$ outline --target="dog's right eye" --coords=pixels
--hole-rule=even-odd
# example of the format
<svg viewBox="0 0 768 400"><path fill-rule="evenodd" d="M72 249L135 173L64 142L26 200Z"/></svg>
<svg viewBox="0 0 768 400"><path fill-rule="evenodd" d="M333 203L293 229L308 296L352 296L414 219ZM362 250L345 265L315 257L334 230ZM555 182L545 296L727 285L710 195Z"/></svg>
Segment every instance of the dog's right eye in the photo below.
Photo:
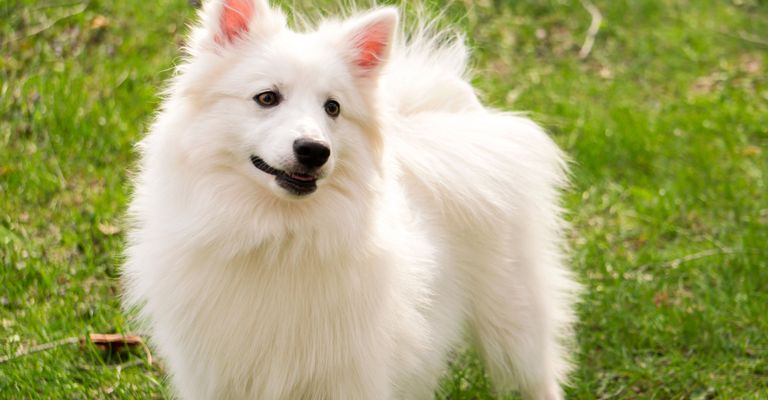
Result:
<svg viewBox="0 0 768 400"><path fill-rule="evenodd" d="M279 104L280 100L279 94L273 91L267 91L256 95L253 99L262 107L273 107Z"/></svg>

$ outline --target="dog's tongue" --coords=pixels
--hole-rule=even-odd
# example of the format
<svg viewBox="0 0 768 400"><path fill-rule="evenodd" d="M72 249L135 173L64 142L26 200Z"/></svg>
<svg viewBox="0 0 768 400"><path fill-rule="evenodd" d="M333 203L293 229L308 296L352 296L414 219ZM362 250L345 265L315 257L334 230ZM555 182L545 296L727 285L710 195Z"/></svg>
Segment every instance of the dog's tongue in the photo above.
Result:
<svg viewBox="0 0 768 400"><path fill-rule="evenodd" d="M290 174L290 177L293 179L307 182L317 180L314 176L302 174Z"/></svg>

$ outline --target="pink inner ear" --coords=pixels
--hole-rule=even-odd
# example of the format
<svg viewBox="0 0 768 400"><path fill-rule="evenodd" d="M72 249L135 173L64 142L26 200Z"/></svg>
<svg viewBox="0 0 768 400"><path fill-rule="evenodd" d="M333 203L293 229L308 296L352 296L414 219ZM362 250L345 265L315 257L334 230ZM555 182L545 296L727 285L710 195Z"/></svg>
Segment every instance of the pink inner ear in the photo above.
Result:
<svg viewBox="0 0 768 400"><path fill-rule="evenodd" d="M250 0L225 0L224 7L220 22L222 32L228 41L232 41L242 33L248 31L248 25L253 15L254 11L253 5Z"/></svg>
<svg viewBox="0 0 768 400"><path fill-rule="evenodd" d="M357 43L356 47L361 50L356 61L356 65L366 70L371 70L378 66L388 43L387 42L389 38L388 27L384 24L377 24L367 28L357 39Z"/></svg>

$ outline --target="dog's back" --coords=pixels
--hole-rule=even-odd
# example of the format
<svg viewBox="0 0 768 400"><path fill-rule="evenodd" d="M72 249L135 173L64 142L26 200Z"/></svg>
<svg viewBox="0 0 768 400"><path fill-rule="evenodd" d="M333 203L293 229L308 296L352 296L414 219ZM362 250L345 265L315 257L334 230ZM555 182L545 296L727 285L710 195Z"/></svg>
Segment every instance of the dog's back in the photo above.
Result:
<svg viewBox="0 0 768 400"><path fill-rule="evenodd" d="M436 302L456 303L455 292L465 293L457 306L463 310L495 384L504 390L519 388L531 398L553 399L561 396L557 383L564 380L569 369L565 347L570 339L573 317L570 311L578 289L564 264L562 233L564 227L558 203L559 193L567 184L565 156L539 126L523 116L484 109L468 81L466 67L467 53L460 40L445 41L419 34L396 52L382 80L381 95L393 105L383 120L394 172L416 214L438 234L439 257L444 264L434 284Z"/></svg>

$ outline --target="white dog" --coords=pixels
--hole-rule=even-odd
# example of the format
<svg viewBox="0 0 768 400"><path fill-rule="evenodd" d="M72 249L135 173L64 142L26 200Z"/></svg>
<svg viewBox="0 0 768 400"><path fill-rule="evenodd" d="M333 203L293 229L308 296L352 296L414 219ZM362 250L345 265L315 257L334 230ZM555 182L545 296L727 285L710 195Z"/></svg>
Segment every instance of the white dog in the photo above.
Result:
<svg viewBox="0 0 768 400"><path fill-rule="evenodd" d="M576 287L563 263L558 197L566 176L562 153L538 126L523 117L485 109L463 75L467 54L460 40L447 41L417 33L407 42L397 33L398 15L393 8L382 8L342 21L325 21L313 32L290 31L283 14L260 0L219 0L206 3L189 43L187 58L178 68L153 127L141 144L141 160L130 210L132 223L124 272L127 306L139 306L159 354L166 360L176 392L183 399L432 399L451 350L469 338L478 348L494 386L501 392L517 389L530 399L559 399L569 366L567 353Z"/></svg>

